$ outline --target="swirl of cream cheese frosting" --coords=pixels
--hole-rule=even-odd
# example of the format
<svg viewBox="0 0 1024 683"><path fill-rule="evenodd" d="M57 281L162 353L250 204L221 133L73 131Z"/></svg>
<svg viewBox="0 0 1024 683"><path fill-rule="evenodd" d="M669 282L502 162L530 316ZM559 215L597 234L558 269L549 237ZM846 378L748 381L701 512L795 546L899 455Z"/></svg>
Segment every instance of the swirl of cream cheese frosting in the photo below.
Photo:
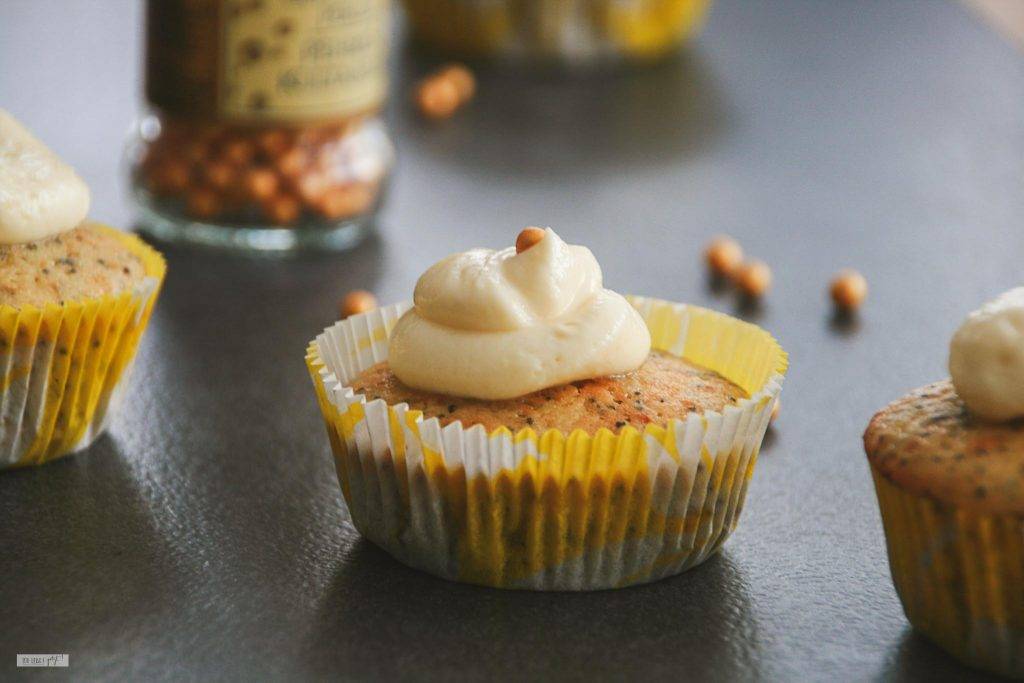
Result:
<svg viewBox="0 0 1024 683"><path fill-rule="evenodd" d="M36 241L74 228L84 220L88 212L90 201L89 189L71 167L64 162L7 112L0 108L0 244L12 244Z"/></svg>
<svg viewBox="0 0 1024 683"><path fill-rule="evenodd" d="M540 241L518 254L514 246L500 251L477 249L447 257L432 266L421 276L414 291L414 306L397 322L389 342L389 366L399 380L412 388L446 394L489 400L507 399L573 381L635 371L650 352L650 334L641 316L621 295L603 288L601 268L588 248L566 244L549 227Z"/></svg>
<svg viewBox="0 0 1024 683"><path fill-rule="evenodd" d="M949 369L955 389L970 411L987 420L1001 421L1024 417L1024 286L1009 291L970 314L953 336L950 344Z"/></svg>

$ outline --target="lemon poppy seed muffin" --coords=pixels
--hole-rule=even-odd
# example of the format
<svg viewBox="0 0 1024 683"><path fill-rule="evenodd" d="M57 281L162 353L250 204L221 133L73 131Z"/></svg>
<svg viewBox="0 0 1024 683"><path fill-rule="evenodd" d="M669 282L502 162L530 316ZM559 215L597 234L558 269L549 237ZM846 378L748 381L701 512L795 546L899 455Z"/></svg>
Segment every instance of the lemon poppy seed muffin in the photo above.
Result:
<svg viewBox="0 0 1024 683"><path fill-rule="evenodd" d="M1024 677L1024 431L1024 420L997 423L984 420L971 412L948 379L912 391L874 415L864 435L864 445L872 470L886 538L891 574L908 620L928 637L967 664L1012 677Z"/></svg>
<svg viewBox="0 0 1024 683"><path fill-rule="evenodd" d="M87 220L91 192L75 171L11 115L0 108L0 469L42 464L87 447L105 430L113 410L121 400L141 336L145 329L166 270L164 258L136 237Z"/></svg>
<svg viewBox="0 0 1024 683"><path fill-rule="evenodd" d="M683 572L715 554L735 527L786 367L786 355L772 337L760 328L713 311L666 301L624 296L604 286L601 268L589 248L564 242L554 231L530 226L503 250L479 248L453 254L431 265L417 280L412 303L395 304L353 315L328 328L311 343L306 359L328 431L339 481L353 523L364 536L407 564L451 580L504 588L539 590L598 590L644 583Z"/></svg>
<svg viewBox="0 0 1024 683"><path fill-rule="evenodd" d="M1024 357L1024 287L1009 291L970 315L951 338L949 356L950 378L916 389L882 409L871 420L863 437L877 493L893 581L909 622L929 638L966 663L1007 676L1024 679Z"/></svg>
<svg viewBox="0 0 1024 683"><path fill-rule="evenodd" d="M86 223L65 233L32 242L0 246L0 305L9 305L18 308L28 305L42 307L48 304L115 295L138 286L145 277L145 268L140 258L112 233Z"/></svg>
<svg viewBox="0 0 1024 683"><path fill-rule="evenodd" d="M615 431L629 425L642 431L647 424L664 425L691 412L719 411L747 396L742 389L719 374L663 352L653 350L645 363L633 373L583 380L541 390L514 399L482 400L414 390L401 383L385 362L371 366L354 381L352 390L366 395L367 400L382 399L389 404L406 403L410 409L422 411L425 417L437 417L443 427L460 420L464 427L483 425L489 432L503 425L515 431L528 427L540 432L555 428L568 433L575 429L593 432L603 428Z"/></svg>

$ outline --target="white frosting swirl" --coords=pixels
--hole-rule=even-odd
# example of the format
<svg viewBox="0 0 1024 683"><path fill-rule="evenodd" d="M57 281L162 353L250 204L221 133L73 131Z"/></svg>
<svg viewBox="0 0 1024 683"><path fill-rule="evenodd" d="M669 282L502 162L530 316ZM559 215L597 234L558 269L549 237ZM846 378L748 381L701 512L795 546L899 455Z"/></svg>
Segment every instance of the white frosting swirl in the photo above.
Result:
<svg viewBox="0 0 1024 683"><path fill-rule="evenodd" d="M88 187L74 171L6 111L0 109L0 244L11 244L35 241L72 229L82 222L88 213L90 198Z"/></svg>
<svg viewBox="0 0 1024 683"><path fill-rule="evenodd" d="M602 287L602 272L589 248L567 244L548 228L543 239L518 255L513 247L499 251L478 249L450 256L433 265L417 282L413 307L398 322L389 341L389 365L397 377L409 387L452 395L485 399L506 399L577 380L628 372L640 367L650 351L650 334L641 316L622 296Z"/></svg>
<svg viewBox="0 0 1024 683"><path fill-rule="evenodd" d="M950 344L949 371L957 393L972 412L985 419L1000 421L1024 417L1024 286L1009 291L970 314L953 336Z"/></svg>

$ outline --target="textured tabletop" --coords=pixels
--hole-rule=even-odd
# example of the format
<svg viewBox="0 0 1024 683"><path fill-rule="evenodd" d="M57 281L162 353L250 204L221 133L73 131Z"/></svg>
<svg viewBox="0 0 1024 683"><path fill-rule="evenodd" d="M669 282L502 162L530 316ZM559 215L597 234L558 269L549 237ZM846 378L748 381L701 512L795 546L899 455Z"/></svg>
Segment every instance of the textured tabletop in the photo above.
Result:
<svg viewBox="0 0 1024 683"><path fill-rule="evenodd" d="M400 158L378 236L350 254L274 262L168 248L169 278L142 348L127 400L108 434L87 452L45 467L0 474L0 678L41 672L14 669L15 653L69 653L70 669L46 672L90 679L494 678L626 679L921 680L972 675L909 628L890 582L879 515L859 436L873 412L903 392L944 376L948 337L967 310L1020 281L1024 242L1024 56L957 4L936 1L854 2L719 0L700 39L678 59L648 71L578 77L481 72L479 100L447 124L423 125L408 110L407 89L418 67L398 48L391 123ZM719 555L688 574L643 587L593 594L526 594L448 584L404 567L359 537L347 520L303 356L307 341L334 319L337 298L351 287L372 288L384 302L406 298L424 266L453 250L506 244L527 224L551 224L568 240L592 247L612 289L704 304L753 319L774 333L792 355L780 419L765 441L740 526ZM121 142L137 109L140 3L5 0L0 5L0 100L81 170L95 191L94 217L129 226L119 165ZM729 232L773 267L777 284L760 310L738 308L733 297L705 286L700 247L715 232ZM832 321L824 290L833 271L849 264L866 273L872 295L858 323Z"/></svg>

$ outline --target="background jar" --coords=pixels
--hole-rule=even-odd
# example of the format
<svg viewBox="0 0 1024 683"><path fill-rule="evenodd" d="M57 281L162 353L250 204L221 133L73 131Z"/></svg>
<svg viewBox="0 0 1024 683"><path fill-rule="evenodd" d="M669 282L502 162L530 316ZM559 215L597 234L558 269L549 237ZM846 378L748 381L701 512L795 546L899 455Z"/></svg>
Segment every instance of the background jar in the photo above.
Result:
<svg viewBox="0 0 1024 683"><path fill-rule="evenodd" d="M699 29L712 0L403 0L416 40L427 46L455 56L492 58L502 61L557 62L572 65L621 60L634 61L652 60L666 55Z"/></svg>
<svg viewBox="0 0 1024 683"><path fill-rule="evenodd" d="M382 200L393 161L393 149L381 116L387 88L387 0L151 0L147 9L146 96L148 108L129 147L131 186L141 228L160 238L261 250L288 250L306 247L339 249L354 245L371 227Z"/></svg>

